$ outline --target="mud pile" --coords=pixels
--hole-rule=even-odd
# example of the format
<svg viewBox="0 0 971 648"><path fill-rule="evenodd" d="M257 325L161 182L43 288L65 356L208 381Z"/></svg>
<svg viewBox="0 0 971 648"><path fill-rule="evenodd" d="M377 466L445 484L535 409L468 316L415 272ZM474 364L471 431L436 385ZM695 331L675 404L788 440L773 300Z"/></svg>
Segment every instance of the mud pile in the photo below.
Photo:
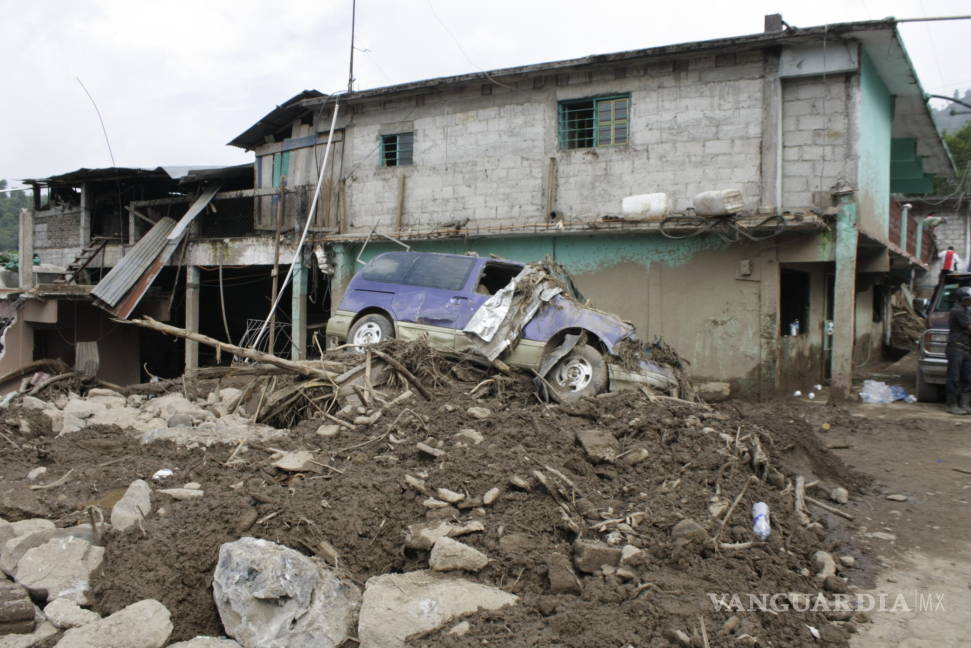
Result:
<svg viewBox="0 0 971 648"><path fill-rule="evenodd" d="M190 448L191 433L146 443L144 430L97 424L56 437L38 423L36 410L12 409L6 418L0 471L8 480L23 481L30 470L45 466L50 481L71 472L62 485L32 491L59 528L94 520L106 552L91 581L91 609L105 616L144 599L156 599L169 610L174 628L169 642L225 634L213 600L212 583L221 545L247 535L270 540L319 559L364 590L375 576L429 569L430 550L444 533L489 558L485 566L468 566L462 577L519 596L517 604L445 623L440 629L408 640L415 646L742 646L807 646L816 640L842 646L864 617L814 604L809 611L769 612L752 609L748 595L777 595L776 604L797 606L820 595L828 599L853 587L852 548L844 545L846 521L803 496L840 508L827 497L836 486L856 491L865 485L818 443L810 426L763 411L753 419L729 405L716 407L640 392L611 393L569 404L541 404L528 377L498 374L450 361L421 347L399 344L384 349L402 362L430 393L426 400L391 370L384 385L361 388L335 415L305 418L284 435L225 434L221 440ZM147 480L153 489L151 511L124 533L100 523L135 479ZM772 532L765 542L753 534L751 512L756 501L769 504ZM200 384L197 394L217 393L232 384L232 376ZM159 491L189 484L202 494L185 500ZM255 393L232 414L254 417L259 398Z"/></svg>

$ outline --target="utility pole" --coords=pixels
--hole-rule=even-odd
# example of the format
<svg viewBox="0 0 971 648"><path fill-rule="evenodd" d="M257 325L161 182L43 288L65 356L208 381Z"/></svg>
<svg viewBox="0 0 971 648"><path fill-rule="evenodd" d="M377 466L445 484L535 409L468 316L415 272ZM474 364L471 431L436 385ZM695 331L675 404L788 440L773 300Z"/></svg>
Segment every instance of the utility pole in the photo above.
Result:
<svg viewBox="0 0 971 648"><path fill-rule="evenodd" d="M353 89L353 84L354 78L353 74L354 60L354 43L355 31L356 9L356 0L352 0L352 18L351 35L349 64L348 93L351 93Z"/></svg>

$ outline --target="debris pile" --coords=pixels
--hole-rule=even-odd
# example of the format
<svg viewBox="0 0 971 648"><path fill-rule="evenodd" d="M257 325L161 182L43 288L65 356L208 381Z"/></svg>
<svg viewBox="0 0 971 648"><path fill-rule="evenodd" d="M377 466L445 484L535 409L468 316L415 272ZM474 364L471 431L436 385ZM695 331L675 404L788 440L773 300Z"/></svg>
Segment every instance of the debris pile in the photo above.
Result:
<svg viewBox="0 0 971 648"><path fill-rule="evenodd" d="M642 391L618 392L558 405L540 403L529 377L446 358L423 345L391 342L363 354L331 353L313 367L324 376L245 373L171 384L169 394L90 390L86 396L51 393L50 401L19 399L10 404L2 431L0 461L0 567L13 579L0 588L0 645L35 646L342 646L428 646L535 645L805 646L819 637L840 646L866 617L849 609L801 606L803 600L831 599L854 588L855 561L837 529L850 516L840 508L861 485L817 443L809 427ZM750 608L748 595L779 595L797 611L778 614ZM752 532L751 509L757 501L769 505L772 532L764 542Z"/></svg>

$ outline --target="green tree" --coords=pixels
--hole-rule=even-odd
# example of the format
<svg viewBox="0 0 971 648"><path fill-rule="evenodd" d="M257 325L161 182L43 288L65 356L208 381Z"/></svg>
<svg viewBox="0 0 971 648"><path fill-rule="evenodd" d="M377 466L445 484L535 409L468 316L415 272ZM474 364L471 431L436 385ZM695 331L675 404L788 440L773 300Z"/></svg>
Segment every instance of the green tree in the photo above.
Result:
<svg viewBox="0 0 971 648"><path fill-rule="evenodd" d="M0 179L0 252L16 251L18 247L19 216L20 210L30 206L31 201L26 191L7 191L8 185L7 181Z"/></svg>
<svg viewBox="0 0 971 648"><path fill-rule="evenodd" d="M959 176L965 175L968 170L968 164L971 163L971 122L969 122L953 134L945 134L944 139L950 150L956 166Z"/></svg>

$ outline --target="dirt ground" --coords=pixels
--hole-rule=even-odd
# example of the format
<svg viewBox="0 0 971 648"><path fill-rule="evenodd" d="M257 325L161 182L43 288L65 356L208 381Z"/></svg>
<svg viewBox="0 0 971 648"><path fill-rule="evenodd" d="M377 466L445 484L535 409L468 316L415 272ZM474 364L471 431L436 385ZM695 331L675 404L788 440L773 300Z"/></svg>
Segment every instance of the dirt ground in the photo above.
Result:
<svg viewBox="0 0 971 648"><path fill-rule="evenodd" d="M468 618L471 630L460 638L443 631L408 642L420 646L681 646L674 633L683 632L695 646L743 646L747 634L764 646L814 646L810 625L827 645L897 645L918 631L925 614L895 630L903 616L876 612L848 620L816 611L780 613L715 609L710 594L821 592L812 555L820 549L855 559L855 567L841 569L851 590L902 585L923 576L956 586L970 563L969 475L952 468L971 468L967 422L927 415L934 407L882 406L835 407L795 398L764 404L733 402L709 408L632 393L614 394L569 405L541 405L527 380L502 379L471 396L482 376L470 372L433 387L431 402L414 398L390 420L325 438L314 433L323 420L305 421L273 446L232 444L190 449L159 441L145 446L117 427L89 428L67 436L24 438L5 428L20 449L0 452L0 475L17 476L43 464L52 479L74 470L64 486L39 492L61 526L87 520L91 504L106 512L134 478L148 479L162 467L176 471L160 488L198 481L207 494L199 500L176 501L157 496L154 511L135 532L107 534L105 563L93 579L95 609L105 615L143 598L156 598L171 610L175 628L171 641L222 633L210 586L220 544L247 535L269 539L313 555L326 556L322 541L337 550L337 568L361 586L373 575L427 568L428 551L404 546L408 526L434 519L480 520L486 529L460 538L493 559L474 579L520 595L517 606ZM576 537L634 543L646 552L623 573L580 574L579 593L551 592L548 563L554 553L572 556ZM793 514L792 482L797 474L816 484L807 491L822 501L835 485L849 490L851 522L811 506L818 527L807 530ZM649 458L637 464L594 462L576 442L576 433L589 427L611 432L623 453L645 449ZM427 495L405 484L405 475L467 495L467 504L435 510L422 505ZM313 471L286 473L271 466L275 449L313 450L316 463ZM754 541L749 510L757 500L769 503L774 531L766 543ZM969 577L946 601L950 620L968 614ZM685 518L701 524L704 540L678 540L672 529ZM727 505L745 491L725 527L711 515L711 505ZM481 507L481 495L495 486L503 492L494 506ZM415 448L418 441L443 449L444 456L435 460ZM478 445L454 435L470 427L485 437ZM757 465L753 441L759 440L769 458L769 465ZM491 415L479 421L466 412L470 406L489 407ZM722 543L746 543L737 548L714 548L713 535ZM509 485L514 475L526 479L528 489ZM885 500L891 493L907 494L906 503ZM894 535L892 542L868 535L875 531ZM957 645L939 634L937 643L907 645ZM557 485L544 488L534 470Z"/></svg>

